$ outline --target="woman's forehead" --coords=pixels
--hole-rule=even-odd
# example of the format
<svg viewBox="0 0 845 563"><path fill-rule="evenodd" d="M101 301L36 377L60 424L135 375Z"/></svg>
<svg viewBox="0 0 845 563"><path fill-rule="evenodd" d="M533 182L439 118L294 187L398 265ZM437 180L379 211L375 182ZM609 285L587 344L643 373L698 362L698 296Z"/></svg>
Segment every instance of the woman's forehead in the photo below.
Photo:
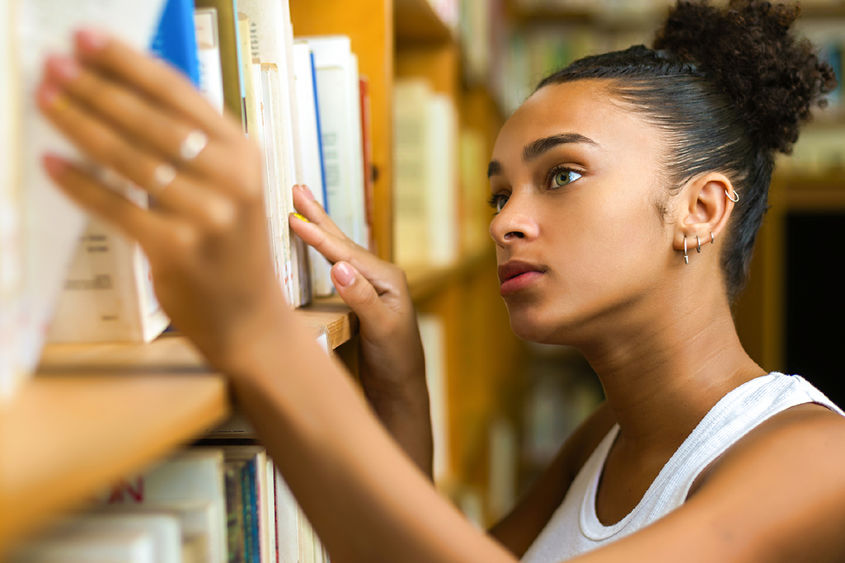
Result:
<svg viewBox="0 0 845 563"><path fill-rule="evenodd" d="M539 139L561 134L577 134L592 140L606 151L630 150L632 145L642 145L639 149L655 149L659 140L659 131L644 120L641 114L611 95L610 80L589 79L548 85L535 92L514 112L501 129L494 148L494 158L502 158L524 148Z"/></svg>

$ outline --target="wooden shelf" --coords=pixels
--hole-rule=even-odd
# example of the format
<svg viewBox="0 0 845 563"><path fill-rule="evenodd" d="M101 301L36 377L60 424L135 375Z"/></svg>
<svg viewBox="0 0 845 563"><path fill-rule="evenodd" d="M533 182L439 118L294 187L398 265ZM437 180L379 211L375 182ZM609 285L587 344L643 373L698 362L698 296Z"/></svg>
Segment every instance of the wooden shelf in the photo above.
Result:
<svg viewBox="0 0 845 563"><path fill-rule="evenodd" d="M176 447L208 429L227 415L229 406L224 379L209 372L177 373L156 370L92 375L71 371L34 377L0 414L0 556L10 545L58 513L81 503L111 482L158 459Z"/></svg>
<svg viewBox="0 0 845 563"><path fill-rule="evenodd" d="M175 448L202 435L231 412L225 378L211 370L191 343L182 336L166 334L149 344L67 344L46 346L36 377L23 386L18 395L0 411L0 558L10 545L57 514L79 504L116 479L143 468ZM346 306L335 302L319 302L297 312L314 331L315 336L324 332L332 349L349 340L357 330L357 319Z"/></svg>
<svg viewBox="0 0 845 563"><path fill-rule="evenodd" d="M427 0L396 0L394 6L394 27L397 45L423 43L440 43L453 41L453 32L435 11Z"/></svg>

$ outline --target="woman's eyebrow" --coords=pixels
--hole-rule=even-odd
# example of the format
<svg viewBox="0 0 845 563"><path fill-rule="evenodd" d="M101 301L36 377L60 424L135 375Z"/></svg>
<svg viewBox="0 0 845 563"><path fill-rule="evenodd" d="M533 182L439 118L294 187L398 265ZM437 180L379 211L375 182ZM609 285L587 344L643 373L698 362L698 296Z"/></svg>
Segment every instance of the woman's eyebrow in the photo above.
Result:
<svg viewBox="0 0 845 563"><path fill-rule="evenodd" d="M539 139L525 146L523 150L523 161L529 161L538 157L552 148L561 144L576 143L581 143L593 145L599 147L598 143L587 137L577 133L563 133Z"/></svg>
<svg viewBox="0 0 845 563"><path fill-rule="evenodd" d="M601 147L597 142L583 135L576 133L563 133L542 138L534 141L523 148L523 161L529 161L535 159L545 152L558 145L572 143L579 143L592 145L597 147ZM488 166L488 178L502 173L502 166L500 162L496 160L491 160Z"/></svg>

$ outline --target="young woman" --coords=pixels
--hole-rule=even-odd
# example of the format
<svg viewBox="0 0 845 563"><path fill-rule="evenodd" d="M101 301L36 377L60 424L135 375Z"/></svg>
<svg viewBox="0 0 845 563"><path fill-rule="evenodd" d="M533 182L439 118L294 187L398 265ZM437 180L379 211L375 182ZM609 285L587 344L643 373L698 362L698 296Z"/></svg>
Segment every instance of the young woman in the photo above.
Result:
<svg viewBox="0 0 845 563"><path fill-rule="evenodd" d="M269 260L258 149L243 138L238 125L217 115L184 81L163 65L93 31L79 32L75 57L51 59L38 95L42 112L92 159L109 166L155 194L159 206L143 211L109 190L83 167L48 154L44 164L55 182L83 206L114 221L142 244L151 261L158 297L174 322L231 381L232 388L336 561L561 561L835 561L845 559L845 421L840 410L800 377L765 372L742 350L728 306L742 286L754 238L764 212L775 150L788 152L812 104L833 85L832 73L805 44L788 35L795 9L749 0L720 9L683 1L672 11L652 50L644 46L584 59L547 78L502 127L488 171L495 214L490 227L498 258L501 289L515 332L524 339L579 346L601 379L608 401L570 437L551 466L508 516L485 536L476 530L430 486L431 444L421 348L405 281L401 271L356 247L335 227L301 185L294 188L296 206L310 222L290 218L295 231L334 262L333 279L340 293L361 318L365 399L337 364L323 355L284 303Z"/></svg>

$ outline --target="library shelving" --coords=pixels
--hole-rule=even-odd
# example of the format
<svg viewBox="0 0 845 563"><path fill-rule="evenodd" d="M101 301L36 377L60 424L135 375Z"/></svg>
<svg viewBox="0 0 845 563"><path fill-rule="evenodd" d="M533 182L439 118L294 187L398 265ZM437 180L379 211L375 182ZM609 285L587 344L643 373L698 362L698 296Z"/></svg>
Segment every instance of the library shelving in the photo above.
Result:
<svg viewBox="0 0 845 563"><path fill-rule="evenodd" d="M167 334L148 344L67 344L46 346L38 372L0 413L0 555L15 543L50 520L52 516L82 504L95 493L130 472L137 471L196 438L227 417L231 408L225 377L212 371L185 337ZM342 354L342 347L356 331L356 318L341 305L320 303L297 312L316 335L326 333L329 346Z"/></svg>
<svg viewBox="0 0 845 563"><path fill-rule="evenodd" d="M149 344L100 344L47 346L36 374L0 413L0 557L18 542L32 535L60 514L83 506L93 494L129 473L138 471L199 438L233 412L224 376L213 371L183 336L166 334ZM481 130L488 150L501 118L489 93L466 90L460 84L460 49L453 30L441 19L426 0L364 0L360 2L291 0L290 9L296 35L343 34L349 36L362 73L368 80L371 109L375 252L386 260L392 257L392 87L397 76L425 76L437 91L447 92L459 109L459 121ZM452 462L447 490L461 490L466 482L483 497L488 471L485 452L489 422L505 393L509 371L519 352L518 342L510 332L506 313L499 297L492 247L467 249L452 266L408 272L412 294L419 310L437 315L443 322L449 404L449 445ZM318 333L326 333L330 347L355 372L358 325L355 316L335 298L300 309L297 313ZM467 104L466 98L487 100L482 104ZM487 184L482 165L477 181Z"/></svg>

